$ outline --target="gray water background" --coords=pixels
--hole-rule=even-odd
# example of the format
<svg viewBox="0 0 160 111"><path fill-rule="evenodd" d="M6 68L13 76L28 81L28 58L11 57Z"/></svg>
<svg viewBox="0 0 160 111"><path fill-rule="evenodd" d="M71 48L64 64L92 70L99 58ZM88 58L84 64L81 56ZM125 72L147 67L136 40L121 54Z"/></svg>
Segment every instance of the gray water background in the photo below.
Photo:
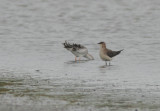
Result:
<svg viewBox="0 0 160 111"><path fill-rule="evenodd" d="M0 111L65 111L151 111L160 111L160 41L160 0L74 0L0 0L0 84ZM84 57L80 62L74 62L74 56L69 52L63 48L62 43L66 40L85 45L88 49L90 54L94 56L95 60L91 61L86 61ZM99 47L97 43L101 41L105 41L108 48L115 50L125 49L122 53L113 59L110 66L105 66L105 64L99 57Z"/></svg>

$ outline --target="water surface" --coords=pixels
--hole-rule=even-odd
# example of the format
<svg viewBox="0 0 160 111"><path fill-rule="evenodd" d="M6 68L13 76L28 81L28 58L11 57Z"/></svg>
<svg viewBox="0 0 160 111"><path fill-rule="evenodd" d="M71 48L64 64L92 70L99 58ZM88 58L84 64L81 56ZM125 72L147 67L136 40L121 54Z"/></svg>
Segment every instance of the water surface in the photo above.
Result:
<svg viewBox="0 0 160 111"><path fill-rule="evenodd" d="M11 111L27 111L31 110L36 111L73 111L135 111L160 111L160 67L159 69L160 63L160 30L160 13L160 0L129 0L103 0L99 1L95 0L87 0L83 1L73 0L30 0L26 1L15 0L11 1L7 0L1 0L0 9L0 101L0 110ZM75 62L72 54L63 48L62 43L66 40L73 42L84 44L88 49L90 54L94 56L95 60L89 61L84 58L80 62ZM99 48L97 43L101 41L105 41L108 48L115 50L125 49L122 53L113 59L110 66L105 66L105 62L101 61L99 57Z"/></svg>

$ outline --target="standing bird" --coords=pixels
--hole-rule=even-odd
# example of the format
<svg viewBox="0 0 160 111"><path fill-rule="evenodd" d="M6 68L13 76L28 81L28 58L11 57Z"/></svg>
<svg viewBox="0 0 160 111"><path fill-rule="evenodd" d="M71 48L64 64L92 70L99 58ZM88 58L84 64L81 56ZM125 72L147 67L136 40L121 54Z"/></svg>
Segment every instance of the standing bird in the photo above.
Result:
<svg viewBox="0 0 160 111"><path fill-rule="evenodd" d="M121 53L122 50L123 52L123 49L118 51L113 51L109 49L106 48L106 43L104 42L101 42L97 44L100 44L100 50L99 54L101 59L106 62L106 66L107 65L107 61L109 61L109 65L110 65L110 61L113 59L111 58Z"/></svg>
<svg viewBox="0 0 160 111"><path fill-rule="evenodd" d="M74 44L76 43L71 44L66 41L65 42L64 44L63 42L64 48L65 48L70 51L75 55L75 61L77 61L77 57L79 57L79 61L80 61L80 58L83 57L84 57L90 60L94 60L93 56L88 53L88 49L82 45L80 44Z"/></svg>

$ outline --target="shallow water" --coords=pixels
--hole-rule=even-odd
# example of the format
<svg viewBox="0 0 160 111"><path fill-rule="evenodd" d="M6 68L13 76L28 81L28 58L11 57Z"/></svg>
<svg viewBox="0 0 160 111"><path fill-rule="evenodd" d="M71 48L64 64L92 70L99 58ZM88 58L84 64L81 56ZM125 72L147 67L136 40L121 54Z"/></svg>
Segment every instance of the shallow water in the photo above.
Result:
<svg viewBox="0 0 160 111"><path fill-rule="evenodd" d="M0 95L0 110L4 111L30 111L28 110L37 111L72 111L126 111L159 111L160 109L160 56L160 36L160 13L160 0L129 0L103 0L99 1L95 0L87 0L83 1L73 0L36 0L20 1L15 0L11 1L7 0L1 0L0 9ZM95 60L89 61L84 58L81 61L75 62L72 54L63 48L62 43L66 40L73 42L84 44L88 49L90 54L94 56ZM99 46L96 44L101 41L105 41L107 43L107 47L116 50L125 49L122 53L113 59L110 66L105 66L105 62L101 61L99 57Z"/></svg>

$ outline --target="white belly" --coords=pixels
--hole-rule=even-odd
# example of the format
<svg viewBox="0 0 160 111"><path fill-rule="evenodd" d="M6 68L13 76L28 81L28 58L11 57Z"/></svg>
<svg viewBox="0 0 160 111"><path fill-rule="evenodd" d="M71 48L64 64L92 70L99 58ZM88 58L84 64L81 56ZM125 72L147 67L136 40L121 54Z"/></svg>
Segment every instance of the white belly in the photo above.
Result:
<svg viewBox="0 0 160 111"><path fill-rule="evenodd" d="M72 51L73 54L77 57L82 57L86 54L82 54L75 51Z"/></svg>
<svg viewBox="0 0 160 111"><path fill-rule="evenodd" d="M88 51L87 49L80 49L82 50L74 51L70 51L77 57L82 57L87 55Z"/></svg>
<svg viewBox="0 0 160 111"><path fill-rule="evenodd" d="M100 58L105 61L111 61L113 59L109 57L109 56L105 54L101 51L100 52Z"/></svg>

